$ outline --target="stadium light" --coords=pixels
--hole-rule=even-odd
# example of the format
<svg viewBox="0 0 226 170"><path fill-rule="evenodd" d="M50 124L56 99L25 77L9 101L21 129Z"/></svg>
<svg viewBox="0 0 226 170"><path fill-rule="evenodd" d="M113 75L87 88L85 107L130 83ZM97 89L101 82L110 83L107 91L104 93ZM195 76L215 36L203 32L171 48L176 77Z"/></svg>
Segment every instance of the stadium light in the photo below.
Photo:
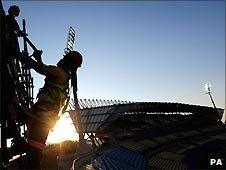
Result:
<svg viewBox="0 0 226 170"><path fill-rule="evenodd" d="M205 88L206 94L212 93L211 92L211 85L209 83L205 83Z"/></svg>
<svg viewBox="0 0 226 170"><path fill-rule="evenodd" d="M206 94L209 94L211 101L215 109L216 107L216 105L215 104L212 96L211 93L212 89L211 91L211 85L209 83L205 83L205 88Z"/></svg>

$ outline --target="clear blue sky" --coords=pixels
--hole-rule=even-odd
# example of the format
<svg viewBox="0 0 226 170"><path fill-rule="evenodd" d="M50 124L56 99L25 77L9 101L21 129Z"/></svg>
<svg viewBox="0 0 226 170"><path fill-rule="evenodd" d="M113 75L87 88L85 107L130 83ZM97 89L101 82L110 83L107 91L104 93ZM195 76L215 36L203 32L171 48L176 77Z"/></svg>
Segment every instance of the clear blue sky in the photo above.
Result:
<svg viewBox="0 0 226 170"><path fill-rule="evenodd" d="M217 106L225 108L225 1L168 1L170 2L162 1L158 2L154 1L87 1L83 2L79 1L70 1L66 2L62 1L3 1L3 5L6 12L9 6L15 4L19 6L21 10L21 14L17 19L22 29L22 18L26 19L29 37L39 49L43 50L43 61L47 64L56 64L60 58L66 45L66 40L69 26L73 26L77 33L75 48L84 55L84 62L78 73L78 98L110 99L139 101L150 101L177 102L202 105L212 106L209 97L205 94L204 87L204 83L210 83L213 87L213 96ZM35 81L35 93L42 86L44 77L34 73Z"/></svg>

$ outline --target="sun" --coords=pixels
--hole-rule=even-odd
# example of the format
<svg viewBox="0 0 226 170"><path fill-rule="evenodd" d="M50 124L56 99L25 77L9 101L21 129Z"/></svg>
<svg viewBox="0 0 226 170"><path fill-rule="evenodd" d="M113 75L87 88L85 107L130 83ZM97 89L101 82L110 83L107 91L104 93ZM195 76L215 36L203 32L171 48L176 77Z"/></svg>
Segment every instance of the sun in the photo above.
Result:
<svg viewBox="0 0 226 170"><path fill-rule="evenodd" d="M70 140L74 141L79 139L78 135L70 117L68 112L65 112L56 123L53 129L49 131L49 134L47 139L46 144L59 143L66 140Z"/></svg>

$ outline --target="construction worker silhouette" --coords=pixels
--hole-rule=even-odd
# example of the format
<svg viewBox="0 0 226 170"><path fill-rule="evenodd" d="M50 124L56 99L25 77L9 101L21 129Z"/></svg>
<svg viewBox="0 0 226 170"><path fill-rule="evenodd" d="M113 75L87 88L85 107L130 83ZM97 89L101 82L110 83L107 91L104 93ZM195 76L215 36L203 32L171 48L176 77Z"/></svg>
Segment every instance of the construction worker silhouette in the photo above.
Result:
<svg viewBox="0 0 226 170"><path fill-rule="evenodd" d="M40 89L40 90L37 96L38 100L32 107L30 113L27 113L29 118L28 121L28 126L27 141L19 143L12 147L11 152L11 156L25 152L27 153L29 159L27 168L39 168L42 155L42 150L44 149L46 140L50 129L52 128L58 119L58 114L63 107L64 107L68 97L69 80L70 80L72 76L77 76L76 70L81 66L82 62L82 55L76 51L72 51L65 55L57 64L57 66L47 66L40 60L41 54L40 51L33 54L37 61L36 61L29 57L25 56L21 52L17 55L19 60L24 63L29 67L32 68L39 73L46 76L45 81L44 87Z"/></svg>
<svg viewBox="0 0 226 170"><path fill-rule="evenodd" d="M20 10L18 6L14 5L12 7L11 5L9 9L8 10L8 15L6 15L6 24L11 45L13 45L13 49L17 51L19 51L19 45L17 37L19 36L23 36L24 35L22 31L21 31L19 26L15 18L19 16L20 12Z"/></svg>

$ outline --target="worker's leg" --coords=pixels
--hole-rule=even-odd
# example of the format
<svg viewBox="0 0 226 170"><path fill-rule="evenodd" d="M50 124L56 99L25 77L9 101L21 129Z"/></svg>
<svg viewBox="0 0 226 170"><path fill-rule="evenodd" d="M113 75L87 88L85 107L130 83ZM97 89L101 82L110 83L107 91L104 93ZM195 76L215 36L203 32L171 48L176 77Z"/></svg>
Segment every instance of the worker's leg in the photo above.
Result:
<svg viewBox="0 0 226 170"><path fill-rule="evenodd" d="M31 140L39 142L43 144L45 144L45 142L47 138L49 130L54 126L58 118L57 113L58 115L58 111L55 107L55 105L51 104L51 103L43 101L38 101L32 108L32 113L36 118L37 119L33 118L29 119L28 128L28 135L27 137L28 141Z"/></svg>
<svg viewBox="0 0 226 170"><path fill-rule="evenodd" d="M36 116L37 116L39 120L33 119L31 119L29 124L28 127L28 133L27 140L29 145L36 148L28 153L27 154L29 155L28 160L28 168L30 169L39 168L41 159L42 157L42 151L45 147L45 143L48 136L49 130L55 125L57 118L57 113L58 113L55 108L51 103L45 102L37 102L33 108L32 113Z"/></svg>
<svg viewBox="0 0 226 170"><path fill-rule="evenodd" d="M33 120L30 125L27 139L27 143L31 146L34 148L33 149L28 151L27 154L27 164L26 168L29 169L40 169L40 165L42 156L42 152L45 147L45 143L48 135L49 129L49 128L46 124L36 121Z"/></svg>
<svg viewBox="0 0 226 170"><path fill-rule="evenodd" d="M52 104L47 102L37 102L32 108L31 115L32 113L32 117L28 119L29 123L27 125L28 130L26 136L27 141L20 143L16 145L11 149L10 154L11 156L24 153L26 152L28 156L28 169L37 169L39 168L42 155L42 152L45 147L45 143L48 136L49 131L57 121L57 114L58 112Z"/></svg>
<svg viewBox="0 0 226 170"><path fill-rule="evenodd" d="M28 131L27 140L30 145L36 147L40 149L44 149L46 140L49 132L49 126L48 126L45 124L41 122L34 120L32 120L32 123L31 121L28 127Z"/></svg>

